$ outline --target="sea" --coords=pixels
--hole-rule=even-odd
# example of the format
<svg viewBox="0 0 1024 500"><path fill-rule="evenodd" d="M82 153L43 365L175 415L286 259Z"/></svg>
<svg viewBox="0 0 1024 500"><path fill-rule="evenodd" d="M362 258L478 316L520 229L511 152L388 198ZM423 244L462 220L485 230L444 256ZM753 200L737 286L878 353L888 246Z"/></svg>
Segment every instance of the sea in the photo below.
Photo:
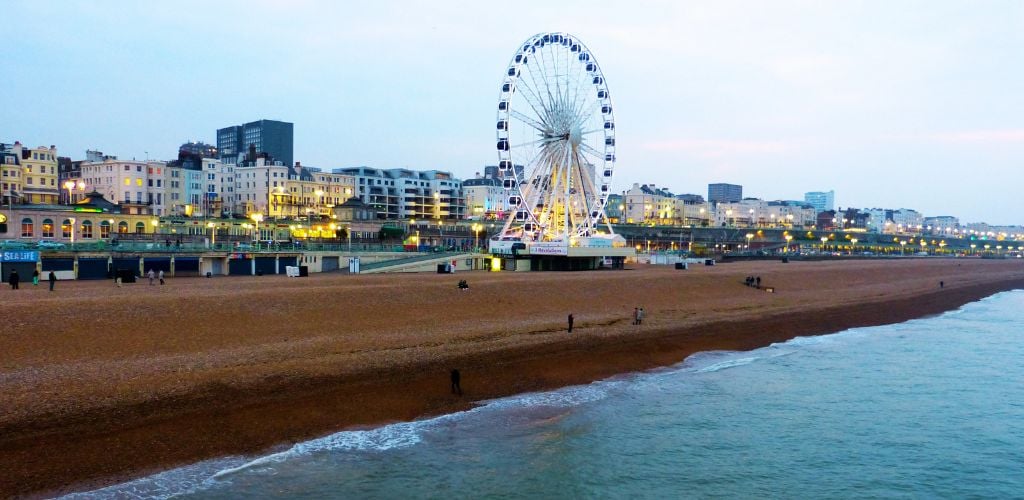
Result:
<svg viewBox="0 0 1024 500"><path fill-rule="evenodd" d="M428 419L330 435L263 456L225 458L203 462L67 498L385 498L1024 498L1024 290L997 294L950 312L897 324L798 338L752 351L698 353L671 367L546 392L523 394L480 403L475 409Z"/></svg>

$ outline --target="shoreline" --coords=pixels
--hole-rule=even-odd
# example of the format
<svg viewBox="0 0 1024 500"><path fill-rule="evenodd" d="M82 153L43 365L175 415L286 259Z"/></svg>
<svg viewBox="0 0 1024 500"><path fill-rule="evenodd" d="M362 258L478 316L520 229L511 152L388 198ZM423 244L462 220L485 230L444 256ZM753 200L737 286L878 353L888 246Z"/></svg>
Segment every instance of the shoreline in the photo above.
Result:
<svg viewBox="0 0 1024 500"><path fill-rule="evenodd" d="M670 319L638 328L630 326L628 315L618 314L577 322L578 332L567 338L560 327L546 324L518 328L517 342L482 346L477 343L438 358L379 364L351 372L290 375L275 369L252 385L232 385L215 378L199 391L138 403L59 416L8 423L0 448L0 491L7 495L51 495L99 488L210 458L269 453L295 443L341 431L430 417L473 407L475 401L587 383L623 373L643 371L680 362L693 353L714 350L749 350L800 336L828 334L852 328L896 323L949 311L998 292L1024 288L1024 266L1011 261L998 266L972 262L968 267L998 271L972 280L947 279L945 289L934 288L934 269L924 265L912 266L922 281L906 290L871 293L891 288L893 264L798 266L777 271L796 275L786 288L809 280L805 270L851 273L849 280L868 267L880 279L829 303L809 305L764 294L755 295L732 279L748 268L731 264L707 272L707 282L747 301L765 301L762 309L745 310L741 305L707 321L686 323L692 312L658 308L649 309ZM463 398L448 394L449 367L458 367L462 374ZM649 270L671 290L675 279L688 279L689 275ZM812 283L805 293L809 299L822 291ZM523 335L547 339L540 342L518 339ZM610 281L632 278L627 270ZM551 280L555 274L525 280ZM480 282L482 275L464 274ZM412 346L425 352L433 346ZM954 272L944 267L934 267L943 273ZM460 324L440 329L459 330Z"/></svg>

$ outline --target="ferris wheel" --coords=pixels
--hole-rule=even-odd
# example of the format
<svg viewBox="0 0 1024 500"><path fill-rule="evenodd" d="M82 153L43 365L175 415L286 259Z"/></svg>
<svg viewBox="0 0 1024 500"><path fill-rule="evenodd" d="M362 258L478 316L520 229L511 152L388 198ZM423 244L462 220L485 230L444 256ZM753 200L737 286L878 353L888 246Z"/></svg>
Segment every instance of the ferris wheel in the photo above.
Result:
<svg viewBox="0 0 1024 500"><path fill-rule="evenodd" d="M611 99L605 78L593 54L578 38L566 33L553 32L537 34L520 45L507 67L498 102L497 121L497 147L500 171L507 197L509 216L500 237L525 241L568 241L573 238L591 237L601 221L610 190L615 161L615 125Z"/></svg>

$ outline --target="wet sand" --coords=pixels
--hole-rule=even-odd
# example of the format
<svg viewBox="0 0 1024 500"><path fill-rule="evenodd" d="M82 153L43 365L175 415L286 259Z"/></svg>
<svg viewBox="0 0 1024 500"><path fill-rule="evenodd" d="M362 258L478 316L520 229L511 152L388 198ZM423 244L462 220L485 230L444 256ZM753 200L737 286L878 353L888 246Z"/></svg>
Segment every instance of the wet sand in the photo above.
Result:
<svg viewBox="0 0 1024 500"><path fill-rule="evenodd" d="M1024 287L1024 262L1017 260L911 259L897 260L781 263L777 260L694 267L687 271L639 265L624 271L561 273L482 273L350 276L329 274L293 279L278 276L171 279L162 287L139 283L116 288L111 282L59 282L53 294L43 285L0 290L0 494L33 496L84 490L217 456L262 453L338 430L418 418L466 408L478 400L593 381L615 374L677 363L697 351L753 349L796 336L827 333L853 327L899 322L948 310L1000 291ZM462 398L449 393L449 371L456 366L462 372ZM759 276L776 294L744 286L742 282L747 275ZM632 308L642 306L647 314L643 326L632 326ZM573 334L565 332L568 313L576 317ZM468 292L455 287L461 278L469 281Z"/></svg>

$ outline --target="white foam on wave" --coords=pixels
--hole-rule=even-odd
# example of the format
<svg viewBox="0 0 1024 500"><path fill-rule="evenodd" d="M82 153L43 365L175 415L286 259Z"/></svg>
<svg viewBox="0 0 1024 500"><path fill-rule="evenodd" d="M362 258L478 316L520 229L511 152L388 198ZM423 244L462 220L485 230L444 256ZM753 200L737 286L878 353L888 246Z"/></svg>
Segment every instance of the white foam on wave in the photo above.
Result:
<svg viewBox="0 0 1024 500"><path fill-rule="evenodd" d="M410 447L422 442L425 433L451 423L479 413L529 407L571 407L599 400L607 396L607 390L592 383L586 386L576 386L547 392L529 393L498 399L482 401L478 407L468 410L417 421L391 424L376 429L353 431L343 431L320 438L296 444L287 450L258 458L239 465L221 470L213 475L213 479L222 479L239 472L261 466L322 452L347 451L382 451Z"/></svg>
<svg viewBox="0 0 1024 500"><path fill-rule="evenodd" d="M236 466L247 459L239 457L228 457L228 458L206 461L166 471L120 484L85 492L68 494L59 498L73 500L118 499L147 499L162 500L198 492L209 488L215 485L214 473L219 470Z"/></svg>
<svg viewBox="0 0 1024 500"><path fill-rule="evenodd" d="M697 373L708 373L720 371L726 369L750 364L762 358L756 357L748 357L732 359L727 360L707 366L697 370Z"/></svg>

